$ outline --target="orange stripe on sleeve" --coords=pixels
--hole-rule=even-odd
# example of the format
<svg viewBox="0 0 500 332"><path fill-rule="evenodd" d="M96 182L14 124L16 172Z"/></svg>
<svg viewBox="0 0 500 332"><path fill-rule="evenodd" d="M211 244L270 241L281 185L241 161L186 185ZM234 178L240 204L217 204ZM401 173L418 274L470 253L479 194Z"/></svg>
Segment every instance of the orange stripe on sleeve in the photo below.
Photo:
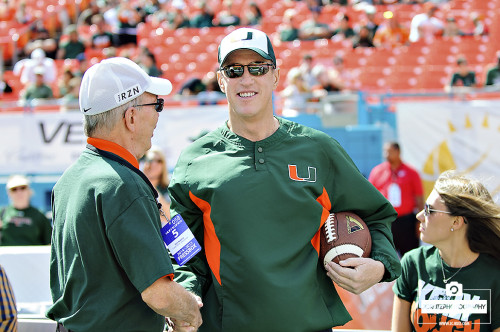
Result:
<svg viewBox="0 0 500 332"><path fill-rule="evenodd" d="M323 188L323 193L316 199L323 207L323 209L321 217L321 222L318 230L314 236L311 241L312 246L314 247L317 252L319 257L320 245L320 232L321 228L324 224L329 216L331 208L331 203L328 195L325 188Z"/></svg>
<svg viewBox="0 0 500 332"><path fill-rule="evenodd" d="M203 212L204 230L204 239L205 253L207 258L208 264L212 272L220 285L221 285L220 270L220 257L221 247L220 242L215 231L213 223L211 219L211 207L209 203L197 197L190 191L189 194L191 199L198 207Z"/></svg>

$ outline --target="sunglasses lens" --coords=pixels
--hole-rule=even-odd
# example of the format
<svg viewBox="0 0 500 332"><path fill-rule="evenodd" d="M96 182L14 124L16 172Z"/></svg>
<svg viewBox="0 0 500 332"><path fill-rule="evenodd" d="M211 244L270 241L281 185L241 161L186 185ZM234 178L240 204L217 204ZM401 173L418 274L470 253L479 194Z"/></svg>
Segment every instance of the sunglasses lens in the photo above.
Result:
<svg viewBox="0 0 500 332"><path fill-rule="evenodd" d="M267 65L263 65L259 66L249 66L248 69L251 75L256 76L261 76L266 74L269 70L269 66Z"/></svg>
<svg viewBox="0 0 500 332"><path fill-rule="evenodd" d="M19 191L23 191L27 189L27 186L18 186L20 187L15 187L10 189L10 191L15 192Z"/></svg>
<svg viewBox="0 0 500 332"><path fill-rule="evenodd" d="M229 78L235 78L243 76L244 68L243 66L229 66L224 69L226 74Z"/></svg>
<svg viewBox="0 0 500 332"><path fill-rule="evenodd" d="M244 67L248 67L248 69L249 73L253 76L261 76L266 74L269 70L269 68L270 64L263 64L261 65L237 65L229 66L221 69L225 72L225 73L227 77L231 78L235 78L242 77L244 73Z"/></svg>
<svg viewBox="0 0 500 332"><path fill-rule="evenodd" d="M155 110L158 112L161 112L163 110L164 104L164 99L160 98L158 98L157 103L155 106Z"/></svg>

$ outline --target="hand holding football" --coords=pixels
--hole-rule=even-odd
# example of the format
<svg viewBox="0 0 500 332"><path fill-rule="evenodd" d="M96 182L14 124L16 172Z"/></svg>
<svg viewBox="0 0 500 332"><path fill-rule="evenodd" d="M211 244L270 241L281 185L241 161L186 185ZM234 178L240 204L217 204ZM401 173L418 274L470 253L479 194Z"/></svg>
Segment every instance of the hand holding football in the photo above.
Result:
<svg viewBox="0 0 500 332"><path fill-rule="evenodd" d="M340 212L336 213L331 213L320 231L320 248L319 259L325 264L330 261L338 263L342 260L353 257L369 257L371 250L371 238L368 227L360 217L351 212Z"/></svg>

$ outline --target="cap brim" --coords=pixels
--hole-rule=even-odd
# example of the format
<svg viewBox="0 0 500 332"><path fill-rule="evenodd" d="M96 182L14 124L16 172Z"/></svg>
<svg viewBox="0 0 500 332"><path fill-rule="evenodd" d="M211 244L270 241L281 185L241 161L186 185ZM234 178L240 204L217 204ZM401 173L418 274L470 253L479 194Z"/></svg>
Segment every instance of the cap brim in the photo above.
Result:
<svg viewBox="0 0 500 332"><path fill-rule="evenodd" d="M144 91L157 95L167 95L171 93L172 89L172 85L170 81L164 78L150 77L151 78L151 82L150 86Z"/></svg>
<svg viewBox="0 0 500 332"><path fill-rule="evenodd" d="M255 52L265 59L269 60L273 62L274 65L275 63L271 56L270 56L260 49L256 48L248 47L243 47L241 48L240 48L233 50L227 54L220 64L222 66L226 60L233 52L244 49L247 49Z"/></svg>

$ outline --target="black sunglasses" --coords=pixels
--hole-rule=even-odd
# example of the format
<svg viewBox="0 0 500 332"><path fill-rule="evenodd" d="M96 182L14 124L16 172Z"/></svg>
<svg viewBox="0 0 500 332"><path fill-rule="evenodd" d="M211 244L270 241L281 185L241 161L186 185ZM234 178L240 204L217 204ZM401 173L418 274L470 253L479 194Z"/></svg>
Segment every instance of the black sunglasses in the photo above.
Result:
<svg viewBox="0 0 500 332"><path fill-rule="evenodd" d="M156 112L161 112L163 110L164 104L164 99L160 98L157 98L157 102L155 103L151 103L138 105L134 105L137 107L142 106L147 106L154 105L155 107Z"/></svg>
<svg viewBox="0 0 500 332"><path fill-rule="evenodd" d="M29 186L18 186L16 187L10 188L10 191L13 192L17 192L19 189L19 191L23 191L29 188L27 187Z"/></svg>
<svg viewBox="0 0 500 332"><path fill-rule="evenodd" d="M227 77L232 78L238 78L243 76L244 72L244 68L247 67L249 72L252 76L262 76L268 73L270 67L275 68L275 64L264 63L266 64L261 64L239 65L231 65L224 67L220 68L226 75Z"/></svg>

